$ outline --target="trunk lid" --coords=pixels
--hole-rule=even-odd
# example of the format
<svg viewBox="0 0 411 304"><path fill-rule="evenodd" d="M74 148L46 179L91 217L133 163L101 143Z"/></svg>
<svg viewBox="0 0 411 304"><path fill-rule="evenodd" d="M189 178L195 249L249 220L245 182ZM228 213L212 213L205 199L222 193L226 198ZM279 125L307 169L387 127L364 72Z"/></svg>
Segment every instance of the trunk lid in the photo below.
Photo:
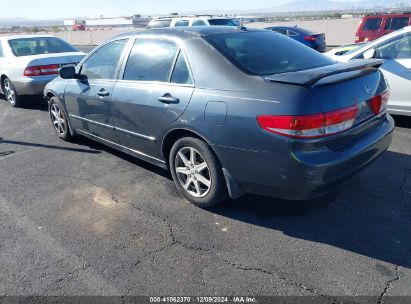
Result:
<svg viewBox="0 0 411 304"><path fill-rule="evenodd" d="M369 131L374 124L369 122L373 120L378 121L377 117L381 115L374 110L372 101L373 97L380 95L387 90L387 84L382 74L378 68L383 62L382 60L360 60L347 63L342 63L315 69L290 73L281 78L280 74L267 77L267 80L277 82L288 83L303 86L315 97L324 113L331 112L355 106L358 110L351 129L335 135L325 137L326 145L333 150L337 150L354 143L361 138L361 134Z"/></svg>
<svg viewBox="0 0 411 304"><path fill-rule="evenodd" d="M81 52L71 52L69 53L61 53L47 54L28 56L24 58L28 61L27 67L35 66L39 66L57 64L61 67L65 67L63 66L78 64L85 56L85 54Z"/></svg>

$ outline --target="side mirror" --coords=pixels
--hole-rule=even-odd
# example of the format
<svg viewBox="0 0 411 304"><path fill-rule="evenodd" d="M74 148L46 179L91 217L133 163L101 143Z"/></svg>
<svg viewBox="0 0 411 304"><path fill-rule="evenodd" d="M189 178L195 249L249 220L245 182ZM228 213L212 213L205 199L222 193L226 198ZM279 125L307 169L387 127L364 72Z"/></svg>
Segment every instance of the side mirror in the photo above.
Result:
<svg viewBox="0 0 411 304"><path fill-rule="evenodd" d="M71 66L67 66L69 67L64 67L59 70L59 74L61 78L66 79L74 79L76 78L76 74L75 67Z"/></svg>
<svg viewBox="0 0 411 304"><path fill-rule="evenodd" d="M376 50L373 48L370 49L363 53L363 58L365 59L369 59L374 58L376 54Z"/></svg>

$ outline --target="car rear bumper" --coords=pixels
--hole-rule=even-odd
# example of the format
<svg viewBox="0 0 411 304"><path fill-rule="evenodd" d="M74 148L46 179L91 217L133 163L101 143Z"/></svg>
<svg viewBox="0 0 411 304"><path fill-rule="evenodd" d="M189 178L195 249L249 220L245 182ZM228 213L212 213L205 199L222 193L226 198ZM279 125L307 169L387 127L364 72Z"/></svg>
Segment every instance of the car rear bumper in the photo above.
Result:
<svg viewBox="0 0 411 304"><path fill-rule="evenodd" d="M57 76L55 75L49 75L47 76L40 76L36 78L31 78L25 77L20 79L14 80L12 80L13 85L18 95L39 95L43 94L44 89L47 84Z"/></svg>
<svg viewBox="0 0 411 304"><path fill-rule="evenodd" d="M232 179L228 184L230 195L235 198L244 193L249 193L286 199L301 200L309 199L323 195L337 187L354 174L361 170L371 163L390 147L392 139L392 132L394 128L394 121L388 114L380 124L367 133L362 135L361 140L350 146L336 152L324 147L316 149L315 145L307 149L300 144L291 142L274 144L268 152L253 152L228 148L216 147L216 152L222 162L227 180L227 171ZM232 192L230 188L234 188L236 193Z"/></svg>

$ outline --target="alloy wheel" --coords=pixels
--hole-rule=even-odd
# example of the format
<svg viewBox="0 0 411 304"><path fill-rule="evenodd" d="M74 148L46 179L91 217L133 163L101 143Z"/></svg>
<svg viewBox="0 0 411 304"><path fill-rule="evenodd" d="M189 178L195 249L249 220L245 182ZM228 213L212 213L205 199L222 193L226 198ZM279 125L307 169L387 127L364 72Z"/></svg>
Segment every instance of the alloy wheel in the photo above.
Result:
<svg viewBox="0 0 411 304"><path fill-rule="evenodd" d="M185 191L186 191L191 195L195 197L200 198L205 197L209 193L211 186L211 177L209 168L206 162L200 153L195 149L191 147L185 147L180 149L176 156L175 161L175 171L177 175L179 182Z"/></svg>
<svg viewBox="0 0 411 304"><path fill-rule="evenodd" d="M5 96L7 100L8 101L12 104L15 104L16 102L16 93L14 88L9 80L6 80L4 83L4 90Z"/></svg>
<svg viewBox="0 0 411 304"><path fill-rule="evenodd" d="M50 114L52 122L55 128L60 135L64 135L67 129L67 125L63 113L57 104L52 104L50 110Z"/></svg>

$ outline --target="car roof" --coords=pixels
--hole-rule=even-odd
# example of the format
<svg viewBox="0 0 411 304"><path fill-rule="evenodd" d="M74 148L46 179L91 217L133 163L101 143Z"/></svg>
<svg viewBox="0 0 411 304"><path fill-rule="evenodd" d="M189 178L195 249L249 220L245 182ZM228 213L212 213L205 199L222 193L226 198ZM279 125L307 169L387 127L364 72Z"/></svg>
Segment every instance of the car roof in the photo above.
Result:
<svg viewBox="0 0 411 304"><path fill-rule="evenodd" d="M155 35L164 36L164 35L183 39L187 39L197 37L207 37L205 36L224 34L244 32L259 32L267 30L259 29L249 28L238 26L199 26L195 27L184 26L180 27L172 27L160 28L148 29L140 31L134 31L118 35L108 40L109 41L117 40L125 37L145 35Z"/></svg>
<svg viewBox="0 0 411 304"><path fill-rule="evenodd" d="M363 17L364 19L371 18L391 17L404 16L411 16L411 12L400 12L396 13L377 13L369 14Z"/></svg>
<svg viewBox="0 0 411 304"><path fill-rule="evenodd" d="M56 38L55 36L44 34L46 35L8 35L0 36L0 39L7 40L19 39L30 38Z"/></svg>
<svg viewBox="0 0 411 304"><path fill-rule="evenodd" d="M190 16L185 16L167 17L160 17L152 19L151 21L164 20L169 20L194 19L205 19L209 20L216 19L225 19L230 20L234 18L232 18L223 16L219 17L220 16L202 15L188 15Z"/></svg>

